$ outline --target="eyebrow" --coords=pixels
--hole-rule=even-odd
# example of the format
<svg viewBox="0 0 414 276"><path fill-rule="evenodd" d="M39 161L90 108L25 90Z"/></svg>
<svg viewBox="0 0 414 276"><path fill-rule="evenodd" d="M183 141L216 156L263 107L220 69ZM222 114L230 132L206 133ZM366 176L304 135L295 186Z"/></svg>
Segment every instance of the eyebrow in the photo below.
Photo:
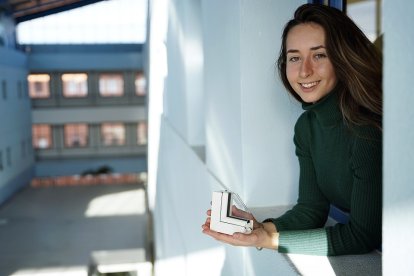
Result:
<svg viewBox="0 0 414 276"><path fill-rule="evenodd" d="M318 45L320 46L315 46L310 48L311 52L312 51L318 50L323 48L324 50L326 47L322 45ZM296 53L300 51L295 49L290 49L286 51L287 55L289 53Z"/></svg>

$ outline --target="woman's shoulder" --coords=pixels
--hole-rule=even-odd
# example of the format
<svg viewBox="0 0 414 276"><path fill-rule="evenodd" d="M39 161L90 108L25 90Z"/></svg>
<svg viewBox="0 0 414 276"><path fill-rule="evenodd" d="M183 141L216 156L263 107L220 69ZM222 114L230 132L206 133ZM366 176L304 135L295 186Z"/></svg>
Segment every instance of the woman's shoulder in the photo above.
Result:
<svg viewBox="0 0 414 276"><path fill-rule="evenodd" d="M298 130L305 129L309 128L309 127L311 120L312 115L310 111L304 111L299 117L296 122L295 127L295 131Z"/></svg>
<svg viewBox="0 0 414 276"><path fill-rule="evenodd" d="M300 115L295 124L295 134L301 133L302 134L308 133L310 129L310 127L312 123L312 117L314 117L314 116L309 110L305 111Z"/></svg>
<svg viewBox="0 0 414 276"><path fill-rule="evenodd" d="M312 115L309 111L305 111L300 115L295 124L294 131L294 139L296 144L301 143L301 144L305 142L305 141L309 141L311 133L310 129L312 117Z"/></svg>

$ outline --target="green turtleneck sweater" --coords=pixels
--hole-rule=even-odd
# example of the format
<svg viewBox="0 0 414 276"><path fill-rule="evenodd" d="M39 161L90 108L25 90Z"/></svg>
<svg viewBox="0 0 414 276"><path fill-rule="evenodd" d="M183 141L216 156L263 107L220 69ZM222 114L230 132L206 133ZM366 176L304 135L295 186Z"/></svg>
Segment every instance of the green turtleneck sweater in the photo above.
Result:
<svg viewBox="0 0 414 276"><path fill-rule="evenodd" d="M297 204L289 211L279 218L265 220L274 222L279 232L279 252L320 255L362 254L381 246L382 212L382 132L374 127L368 126L349 128L345 126L338 104L337 93L332 92L315 104L303 104L305 111L299 118L295 126L294 140L300 165L299 194ZM324 227L326 222L331 204L349 212L349 221L345 224L337 224L331 227Z"/></svg>

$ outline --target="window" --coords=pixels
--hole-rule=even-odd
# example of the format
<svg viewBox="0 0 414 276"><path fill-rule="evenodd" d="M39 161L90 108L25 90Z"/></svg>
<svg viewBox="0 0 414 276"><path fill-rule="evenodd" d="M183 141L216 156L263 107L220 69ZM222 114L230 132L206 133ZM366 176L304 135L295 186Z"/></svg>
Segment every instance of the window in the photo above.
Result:
<svg viewBox="0 0 414 276"><path fill-rule="evenodd" d="M68 124L64 126L64 131L65 147L71 148L72 147L83 147L87 146L88 142L88 128L87 124Z"/></svg>
<svg viewBox="0 0 414 276"><path fill-rule="evenodd" d="M36 99L49 98L50 96L50 76L47 74L30 74L27 79L28 79L29 87L29 94L31 98Z"/></svg>
<svg viewBox="0 0 414 276"><path fill-rule="evenodd" d="M143 73L141 72L137 74L135 80L135 87L136 95L140 96L144 96L146 93L146 79Z"/></svg>
<svg viewBox="0 0 414 276"><path fill-rule="evenodd" d="M124 93L124 80L122 74L101 74L99 77L99 87L100 95L104 97L111 97L122 96Z"/></svg>
<svg viewBox="0 0 414 276"><path fill-rule="evenodd" d="M104 146L119 145L124 145L125 143L125 126L121 123L104 123L106 124L102 124L101 129L102 142Z"/></svg>
<svg viewBox="0 0 414 276"><path fill-rule="evenodd" d="M349 1L347 5L347 15L356 23L369 39L373 42L381 35L381 10L382 0L361 0L359 1Z"/></svg>
<svg viewBox="0 0 414 276"><path fill-rule="evenodd" d="M87 78L88 80L87 74L83 73L78 73L74 74L63 74L61 78L62 79L63 91L63 96L66 97L70 98L75 97L86 97L88 92L87 83Z"/></svg>
<svg viewBox="0 0 414 276"><path fill-rule="evenodd" d="M33 141L33 147L37 149L46 149L51 147L52 145L52 132L51 127L50 125L42 124L36 124L38 125L33 125L32 129Z"/></svg>
<svg viewBox="0 0 414 276"><path fill-rule="evenodd" d="M3 80L2 83L2 96L5 101L7 98L7 84L6 80Z"/></svg>
<svg viewBox="0 0 414 276"><path fill-rule="evenodd" d="M140 145L146 145L147 143L147 123L145 122L139 122L137 126L137 144Z"/></svg>

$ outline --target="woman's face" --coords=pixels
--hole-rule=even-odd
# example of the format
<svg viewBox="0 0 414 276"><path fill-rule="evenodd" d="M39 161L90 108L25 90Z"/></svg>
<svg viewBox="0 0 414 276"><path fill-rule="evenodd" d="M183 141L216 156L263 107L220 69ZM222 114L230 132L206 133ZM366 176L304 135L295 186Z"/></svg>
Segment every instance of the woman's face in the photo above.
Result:
<svg viewBox="0 0 414 276"><path fill-rule="evenodd" d="M329 93L335 87L337 80L333 66L327 54L324 29L319 24L312 23L298 25L292 28L288 33L286 40L286 72L287 78L292 88L301 98L304 102L311 103L315 103Z"/></svg>

